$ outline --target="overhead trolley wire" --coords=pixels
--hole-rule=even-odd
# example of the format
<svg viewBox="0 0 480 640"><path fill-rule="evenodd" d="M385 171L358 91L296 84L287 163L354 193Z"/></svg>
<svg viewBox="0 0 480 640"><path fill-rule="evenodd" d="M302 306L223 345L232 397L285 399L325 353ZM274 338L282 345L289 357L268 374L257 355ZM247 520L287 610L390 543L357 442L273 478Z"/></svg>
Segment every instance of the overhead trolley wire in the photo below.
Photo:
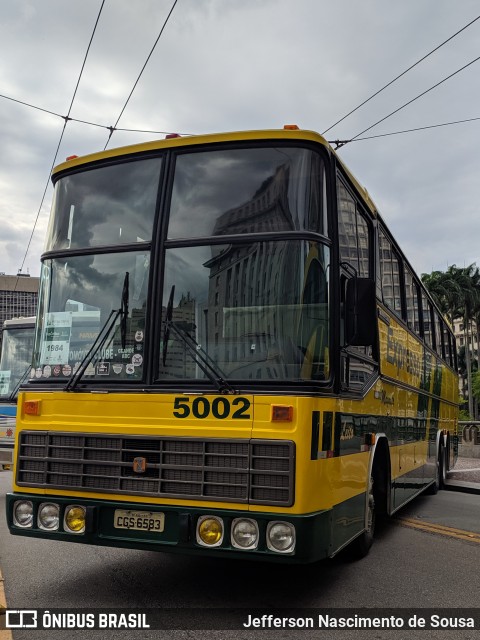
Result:
<svg viewBox="0 0 480 640"><path fill-rule="evenodd" d="M355 142L391 136L437 128L472 122L476 121L480 121L480 117L471 118L448 122L429 125L391 132L369 136L355 138L355 140L332 140L328 142L331 144L335 144L335 150L350 142Z"/></svg>
<svg viewBox="0 0 480 640"><path fill-rule="evenodd" d="M66 116L61 116L64 120L64 124L61 133L52 164L50 169L45 187L32 230L23 259L21 266L18 273L22 272L38 222L41 211L50 182L50 177L53 170L68 122L71 120L70 115L83 72L90 49L98 24L105 2L105 0L102 1L95 23L81 68L77 81L69 108ZM15 288L18 282L18 276Z"/></svg>
<svg viewBox="0 0 480 640"><path fill-rule="evenodd" d="M179 0L174 0L173 4L165 20L158 36L150 52L147 57L145 62L134 84L132 89L129 94L125 103L121 110L119 115L115 123L112 127L107 127L110 132L107 141L105 145L104 150L106 149L115 130L117 130L117 126L130 100L147 65L158 43L173 12L178 1Z"/></svg>
<svg viewBox="0 0 480 640"><path fill-rule="evenodd" d="M426 90L422 92L393 111L373 124L347 140L341 141L338 146L344 146L344 145L354 141L365 133L386 120L403 109L450 79L476 62L480 60L480 56L477 57L465 65L441 80Z"/></svg>
<svg viewBox="0 0 480 640"><path fill-rule="evenodd" d="M480 19L480 16L477 17L440 44L409 67L361 103L321 133L323 135L340 123L370 101L375 97L402 77L415 67L418 65L466 29Z"/></svg>
<svg viewBox="0 0 480 640"><path fill-rule="evenodd" d="M355 137L355 139L343 140L329 140L329 143L337 145L337 148L352 141L356 142L366 140L413 132L471 122L480 120L479 116L474 118L463 119L449 122L430 125L392 132L370 136L360 137ZM114 131L134 133L143 133L165 135L172 133L171 131L148 130L132 128L126 128L116 127ZM49 110L0 94L0 97L50 114L65 120L66 117ZM68 117L68 122L75 122L91 126L110 130L109 126L72 117ZM193 133L189 133L174 131L183 136L193 136L198 134Z"/></svg>
<svg viewBox="0 0 480 640"><path fill-rule="evenodd" d="M57 117L64 118L62 115L47 109L37 106L31 104L2 94L0 94L0 98L2 98L34 109L40 111L44 112L48 114L53 115Z"/></svg>
<svg viewBox="0 0 480 640"><path fill-rule="evenodd" d="M176 5L178 0L175 0L156 40L124 105L114 126L109 126L76 118L70 116L73 100L66 117L53 111L1 94L1 98L35 109L66 120L105 129L110 131L105 150L114 131L119 131L139 133L166 134L171 133L167 131L146 130L131 128L118 128L118 123L126 108L156 46ZM374 136L360 137L361 135L409 104L451 77L450 76L390 114L353 138L346 140L335 140L330 142L337 145L337 148L353 141L370 139L438 127L474 121L478 118L473 118L416 128ZM323 135L385 89L459 34L480 19L478 16L400 74L327 129L322 132ZM195 135L190 133L182 133L179 135ZM466 67L462 67L457 73Z"/></svg>

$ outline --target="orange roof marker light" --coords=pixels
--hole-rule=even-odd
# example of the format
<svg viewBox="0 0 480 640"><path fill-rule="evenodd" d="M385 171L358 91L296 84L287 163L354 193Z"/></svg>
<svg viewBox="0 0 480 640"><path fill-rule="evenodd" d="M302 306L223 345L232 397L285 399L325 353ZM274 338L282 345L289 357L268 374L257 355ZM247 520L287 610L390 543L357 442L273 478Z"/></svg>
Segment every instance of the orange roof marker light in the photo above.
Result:
<svg viewBox="0 0 480 640"><path fill-rule="evenodd" d="M165 139L169 139L180 138L181 136L180 134L176 133L170 133L165 135Z"/></svg>
<svg viewBox="0 0 480 640"><path fill-rule="evenodd" d="M67 157L66 156L66 161L70 161L79 157L78 155L71 155Z"/></svg>
<svg viewBox="0 0 480 640"><path fill-rule="evenodd" d="M284 130L298 130L300 129L298 125L294 124L287 124L283 126Z"/></svg>

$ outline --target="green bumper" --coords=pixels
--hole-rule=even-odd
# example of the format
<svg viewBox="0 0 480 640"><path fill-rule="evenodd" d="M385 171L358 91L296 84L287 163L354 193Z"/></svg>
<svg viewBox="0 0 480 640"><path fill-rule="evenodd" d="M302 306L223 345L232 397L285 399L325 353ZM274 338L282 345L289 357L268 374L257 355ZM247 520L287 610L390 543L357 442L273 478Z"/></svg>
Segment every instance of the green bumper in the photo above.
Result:
<svg viewBox="0 0 480 640"><path fill-rule="evenodd" d="M6 495L7 522L11 534L63 541L144 550L236 558L287 563L307 563L317 561L332 554L331 538L332 522L332 512L328 510L300 516L206 508L190 508L100 500L76 499L52 496L40 496L36 494L19 493ZM120 529L114 526L115 510L128 510L164 514L164 526L161 532ZM280 553L267 548L266 536L268 524L274 521L289 522L295 526L296 543L293 553ZM232 521L236 518L248 518L257 521L259 533L259 541L256 549L238 549L233 546L230 535ZM221 544L213 548L202 546L197 540L196 529L198 519L202 516L216 516L222 519L224 526L224 536ZM78 505L86 508L86 530L80 534L70 533L63 528L63 514L67 505ZM60 506L59 528L55 531L45 531L38 527L37 516L39 504L52 501ZM13 514L14 503L19 500L33 503L33 520L31 528L23 528L15 524Z"/></svg>

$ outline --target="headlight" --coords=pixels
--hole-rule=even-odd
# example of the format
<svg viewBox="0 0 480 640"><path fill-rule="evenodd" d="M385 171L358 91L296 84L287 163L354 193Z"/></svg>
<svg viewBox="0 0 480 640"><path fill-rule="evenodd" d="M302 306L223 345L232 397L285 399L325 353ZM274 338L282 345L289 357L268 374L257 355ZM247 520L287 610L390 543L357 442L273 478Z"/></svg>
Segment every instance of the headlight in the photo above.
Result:
<svg viewBox="0 0 480 640"><path fill-rule="evenodd" d="M267 527L267 547L271 550L280 553L292 553L295 548L295 542L296 538L295 533L295 528L291 523L275 521L269 523Z"/></svg>
<svg viewBox="0 0 480 640"><path fill-rule="evenodd" d="M14 502L13 510L13 514L14 524L19 527L24 528L28 528L32 527L33 517L33 503L30 501L24 500Z"/></svg>
<svg viewBox="0 0 480 640"><path fill-rule="evenodd" d="M58 530L59 526L59 505L52 503L42 503L39 507L37 518L38 526L39 528L44 530L51 531Z"/></svg>
<svg viewBox="0 0 480 640"><path fill-rule="evenodd" d="M253 549L257 548L259 535L258 524L253 519L240 518L232 520L231 537L232 545L237 548L242 549Z"/></svg>
<svg viewBox="0 0 480 640"><path fill-rule="evenodd" d="M64 524L64 530L71 533L80 534L84 533L85 529L86 521L86 510L84 507L77 505L70 505L65 508Z"/></svg>
<svg viewBox="0 0 480 640"><path fill-rule="evenodd" d="M197 542L203 546L214 547L221 545L223 538L224 527L223 526L223 520L215 516L202 516L198 519L196 536Z"/></svg>

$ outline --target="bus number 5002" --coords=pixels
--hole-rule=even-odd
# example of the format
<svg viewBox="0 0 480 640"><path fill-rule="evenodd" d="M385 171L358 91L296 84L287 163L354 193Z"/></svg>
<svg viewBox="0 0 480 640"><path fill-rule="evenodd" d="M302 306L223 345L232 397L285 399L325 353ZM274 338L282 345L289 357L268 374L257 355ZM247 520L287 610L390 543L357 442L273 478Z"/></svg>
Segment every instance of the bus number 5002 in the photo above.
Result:
<svg viewBox="0 0 480 640"><path fill-rule="evenodd" d="M211 401L205 397L201 396L193 399L186 397L179 397L175 398L173 415L178 418L186 418L191 415L196 418L203 419L212 416L217 419L226 419L230 417L233 419L252 419L249 411L251 403L248 399L240 397L235 398L231 403L228 399L221 397L215 398Z"/></svg>

